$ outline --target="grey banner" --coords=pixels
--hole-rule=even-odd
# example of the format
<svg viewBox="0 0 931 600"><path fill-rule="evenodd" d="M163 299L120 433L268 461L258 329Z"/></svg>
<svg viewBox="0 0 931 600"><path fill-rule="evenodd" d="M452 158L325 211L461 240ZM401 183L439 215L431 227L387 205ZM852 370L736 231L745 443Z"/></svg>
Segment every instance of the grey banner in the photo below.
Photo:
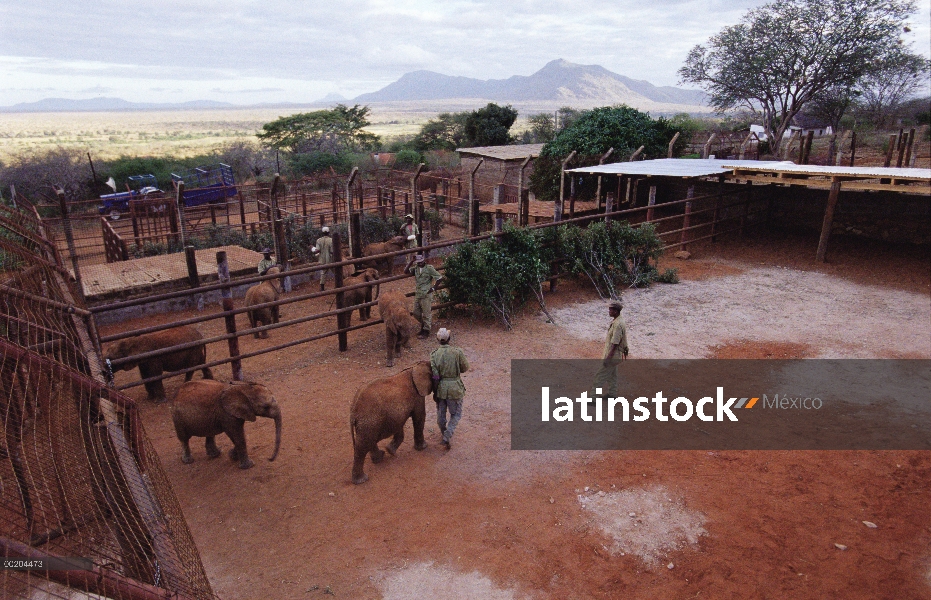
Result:
<svg viewBox="0 0 931 600"><path fill-rule="evenodd" d="M517 450L586 450L747 449L770 450L931 450L931 360L633 360L620 361L613 369L604 369L600 360L512 360L511 401L511 448ZM615 372L617 395L608 392Z"/></svg>
<svg viewBox="0 0 931 600"><path fill-rule="evenodd" d="M93 570L93 561L87 558L71 557L18 558L12 558L4 557L0 563L1 569L10 570L23 570L34 571L38 570L43 571L50 570L61 571L84 570L88 571Z"/></svg>

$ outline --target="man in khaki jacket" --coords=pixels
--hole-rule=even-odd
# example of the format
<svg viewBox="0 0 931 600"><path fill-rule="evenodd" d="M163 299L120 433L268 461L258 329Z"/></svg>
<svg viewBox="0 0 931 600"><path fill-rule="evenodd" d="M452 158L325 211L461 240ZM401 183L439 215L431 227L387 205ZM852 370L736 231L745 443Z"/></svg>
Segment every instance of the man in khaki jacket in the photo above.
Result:
<svg viewBox="0 0 931 600"><path fill-rule="evenodd" d="M318 263L322 265L333 262L333 243L329 227L325 226L321 229L322 235L316 242L315 246L311 249L318 258ZM327 268L319 270L320 282L320 291L324 291L325 287L325 282L327 275L332 269Z"/></svg>
<svg viewBox="0 0 931 600"><path fill-rule="evenodd" d="M431 353L431 366L434 385L434 396L437 406L437 422L443 437L442 443L448 451L451 447L451 438L461 418L465 387L459 374L469 370L469 364L461 348L449 345L451 334L446 328L441 328L436 335L441 346ZM448 424L446 414L448 409L450 418Z"/></svg>
<svg viewBox="0 0 931 600"><path fill-rule="evenodd" d="M623 304L618 300L611 300L608 305L609 315L613 318L607 332L603 354L602 367L597 373L595 377L594 387L601 389L600 397L617 397L618 390L617 373L617 366L620 358L616 355L620 354L625 361L629 352L627 337L626 323L621 315Z"/></svg>

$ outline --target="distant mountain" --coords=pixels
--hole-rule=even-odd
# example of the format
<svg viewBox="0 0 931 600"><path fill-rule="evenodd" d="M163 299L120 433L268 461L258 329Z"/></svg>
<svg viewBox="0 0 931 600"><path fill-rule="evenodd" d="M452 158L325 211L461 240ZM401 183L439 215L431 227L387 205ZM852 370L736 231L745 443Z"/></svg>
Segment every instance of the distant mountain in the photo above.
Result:
<svg viewBox="0 0 931 600"><path fill-rule="evenodd" d="M0 107L0 112L93 112L157 110L213 109L232 108L236 106L229 103L205 100L191 101L179 103L136 103L117 98L98 97L93 99L75 100L60 98L49 98L34 102L22 103L7 107Z"/></svg>
<svg viewBox="0 0 931 600"><path fill-rule="evenodd" d="M348 99L338 93L331 92L325 96L321 99L318 100L314 103L334 103L332 102L340 103L348 101Z"/></svg>
<svg viewBox="0 0 931 600"><path fill-rule="evenodd" d="M375 92L359 95L353 102L421 101L470 98L509 102L551 101L570 104L579 102L613 104L624 103L634 106L653 103L699 106L704 105L705 95L702 91L665 86L659 87L645 81L632 79L612 72L598 65L579 65L559 59L552 61L531 76L515 76L502 80L483 80L448 75L422 70L405 74L397 81Z"/></svg>

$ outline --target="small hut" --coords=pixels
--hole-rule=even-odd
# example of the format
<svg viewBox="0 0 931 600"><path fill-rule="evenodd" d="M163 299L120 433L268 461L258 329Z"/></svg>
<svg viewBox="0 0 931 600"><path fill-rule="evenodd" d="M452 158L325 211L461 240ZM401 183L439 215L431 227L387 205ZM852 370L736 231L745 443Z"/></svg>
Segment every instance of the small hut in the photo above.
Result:
<svg viewBox="0 0 931 600"><path fill-rule="evenodd" d="M476 173L475 186L475 195L481 202L485 203L494 201L495 188L499 189L499 204L511 201L516 202L517 188L519 182L521 166L528 157L534 159L538 157L544 144L513 145L461 148L457 149L461 161L463 176L465 180L481 159L485 160ZM524 170L523 187L526 189L533 166L531 161Z"/></svg>

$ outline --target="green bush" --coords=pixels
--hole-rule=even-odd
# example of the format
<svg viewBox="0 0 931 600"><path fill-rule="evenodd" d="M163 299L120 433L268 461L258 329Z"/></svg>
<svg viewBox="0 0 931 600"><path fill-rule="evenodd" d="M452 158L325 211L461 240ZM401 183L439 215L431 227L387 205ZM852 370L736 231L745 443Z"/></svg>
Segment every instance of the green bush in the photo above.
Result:
<svg viewBox="0 0 931 600"><path fill-rule="evenodd" d="M677 269L671 268L667 268L664 272L657 277L656 281L661 283L676 284L680 282L678 274Z"/></svg>
<svg viewBox="0 0 931 600"><path fill-rule="evenodd" d="M662 242L657 235L654 226L649 224L633 228L625 221L612 221L607 224L600 221L583 228L564 226L559 237L560 254L566 258L565 267L571 274L588 277L602 298L620 299L622 289L626 287L642 287L658 279L658 273L654 262L662 255Z"/></svg>
<svg viewBox="0 0 931 600"><path fill-rule="evenodd" d="M415 150L411 149L401 149L396 154L395 159L394 168L399 169L415 169L420 163L425 162L423 155Z"/></svg>
<svg viewBox="0 0 931 600"><path fill-rule="evenodd" d="M323 151L291 154L287 158L287 162L290 172L295 176L308 176L327 171L332 167L337 173L344 174L351 170L355 159L354 155L348 152L335 153Z"/></svg>

